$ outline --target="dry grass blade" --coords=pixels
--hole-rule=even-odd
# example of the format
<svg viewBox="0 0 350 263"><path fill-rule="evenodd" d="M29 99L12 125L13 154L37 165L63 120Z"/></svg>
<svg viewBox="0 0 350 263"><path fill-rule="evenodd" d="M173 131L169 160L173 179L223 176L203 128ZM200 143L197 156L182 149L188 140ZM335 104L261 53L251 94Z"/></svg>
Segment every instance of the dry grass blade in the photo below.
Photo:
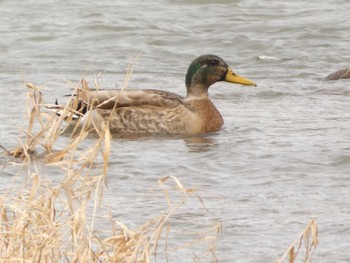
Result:
<svg viewBox="0 0 350 263"><path fill-rule="evenodd" d="M104 141L105 145L103 153L103 158L104 166L103 164L104 174L106 174L107 173L108 163L109 158L110 154L111 140L111 136L110 131L108 127L106 127L105 130Z"/></svg>
<svg viewBox="0 0 350 263"><path fill-rule="evenodd" d="M311 262L311 259L314 252L318 244L318 229L317 222L314 218L311 221L306 227L300 235L290 246L284 254L279 260L275 261L275 263L279 263L283 262L289 255L289 263L294 263L297 258L298 254L300 251L302 245L304 242L305 247L304 258L304 263L308 263Z"/></svg>
<svg viewBox="0 0 350 263"><path fill-rule="evenodd" d="M137 59L141 53L142 52L138 52L134 57L128 67L128 68L124 84L123 83L122 89L126 89L128 86L128 84L131 78L133 69L133 65L134 65Z"/></svg>

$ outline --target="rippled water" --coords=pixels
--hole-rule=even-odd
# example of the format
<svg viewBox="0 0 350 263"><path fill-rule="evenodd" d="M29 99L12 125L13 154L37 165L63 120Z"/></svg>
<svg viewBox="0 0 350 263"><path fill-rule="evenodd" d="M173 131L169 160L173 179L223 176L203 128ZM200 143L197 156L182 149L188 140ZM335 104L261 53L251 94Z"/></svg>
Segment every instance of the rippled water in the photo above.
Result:
<svg viewBox="0 0 350 263"><path fill-rule="evenodd" d="M23 126L25 91L23 82L27 81L46 86L43 91L47 103L69 92L83 74L91 81L101 71L101 86L111 88L122 84L128 63L140 51L130 83L130 87L162 89L184 94L184 75L191 60L200 54L212 53L223 57L236 72L259 83L255 88L219 83L210 88L210 95L225 119L225 126L221 131L196 138L163 138L114 139L111 152L108 188L105 195L116 215L121 221L136 225L154 216L165 207L156 191L150 191L163 176L177 176L186 187L196 187L209 212L204 215L210 221L219 220L223 226L223 233L217 244L217 256L221 262L271 262L286 249L311 218L316 217L318 221L320 243L314 257L314 262L350 262L350 256L350 106L350 82L346 80L327 82L321 80L331 72L350 65L350 27L349 16L350 2L346 0L292 1L227 1L174 0L144 1L105 1L90 3L83 1L38 1L0 1L0 60L1 103L0 122L1 144L11 147L17 143L18 131ZM181 215L184 223L199 216L193 212ZM173 258L182 257L192 261L190 252L179 251ZM8 178L3 177L2 184L6 185Z"/></svg>

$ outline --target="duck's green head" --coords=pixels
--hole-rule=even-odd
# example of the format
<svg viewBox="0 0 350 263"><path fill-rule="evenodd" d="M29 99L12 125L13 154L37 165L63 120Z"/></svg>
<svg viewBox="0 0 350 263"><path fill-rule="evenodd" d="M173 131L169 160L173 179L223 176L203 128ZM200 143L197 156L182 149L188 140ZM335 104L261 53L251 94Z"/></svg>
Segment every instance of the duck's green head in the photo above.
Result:
<svg viewBox="0 0 350 263"><path fill-rule="evenodd" d="M203 55L196 58L190 65L187 72L186 77L187 96L198 96L207 95L208 89L213 83L220 81L225 81L245 85L256 86L256 84L248 79L239 76L233 72L223 59L215 55Z"/></svg>

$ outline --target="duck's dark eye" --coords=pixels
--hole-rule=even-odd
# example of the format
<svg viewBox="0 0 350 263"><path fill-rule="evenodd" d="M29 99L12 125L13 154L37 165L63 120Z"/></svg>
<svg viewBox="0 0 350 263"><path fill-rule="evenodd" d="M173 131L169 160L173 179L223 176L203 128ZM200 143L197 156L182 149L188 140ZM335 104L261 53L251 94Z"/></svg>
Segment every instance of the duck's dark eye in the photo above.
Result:
<svg viewBox="0 0 350 263"><path fill-rule="evenodd" d="M208 65L212 66L216 66L219 65L219 61L215 59L213 59L209 61L208 64Z"/></svg>

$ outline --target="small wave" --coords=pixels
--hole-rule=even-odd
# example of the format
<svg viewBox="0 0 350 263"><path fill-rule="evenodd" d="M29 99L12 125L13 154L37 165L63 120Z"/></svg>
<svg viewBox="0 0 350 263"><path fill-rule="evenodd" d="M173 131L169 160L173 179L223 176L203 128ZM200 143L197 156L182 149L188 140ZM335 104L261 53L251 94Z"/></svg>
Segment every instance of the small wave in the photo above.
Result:
<svg viewBox="0 0 350 263"><path fill-rule="evenodd" d="M281 59L276 57L263 55L257 56L257 59L260 60L281 60Z"/></svg>
<svg viewBox="0 0 350 263"><path fill-rule="evenodd" d="M274 98L279 98L284 96L297 95L288 92L274 91L260 91L262 92L258 92L256 95L257 98L269 99Z"/></svg>
<svg viewBox="0 0 350 263"><path fill-rule="evenodd" d="M344 155L337 157L335 161L331 164L336 167L343 166L349 166L350 164L350 156L348 155Z"/></svg>

